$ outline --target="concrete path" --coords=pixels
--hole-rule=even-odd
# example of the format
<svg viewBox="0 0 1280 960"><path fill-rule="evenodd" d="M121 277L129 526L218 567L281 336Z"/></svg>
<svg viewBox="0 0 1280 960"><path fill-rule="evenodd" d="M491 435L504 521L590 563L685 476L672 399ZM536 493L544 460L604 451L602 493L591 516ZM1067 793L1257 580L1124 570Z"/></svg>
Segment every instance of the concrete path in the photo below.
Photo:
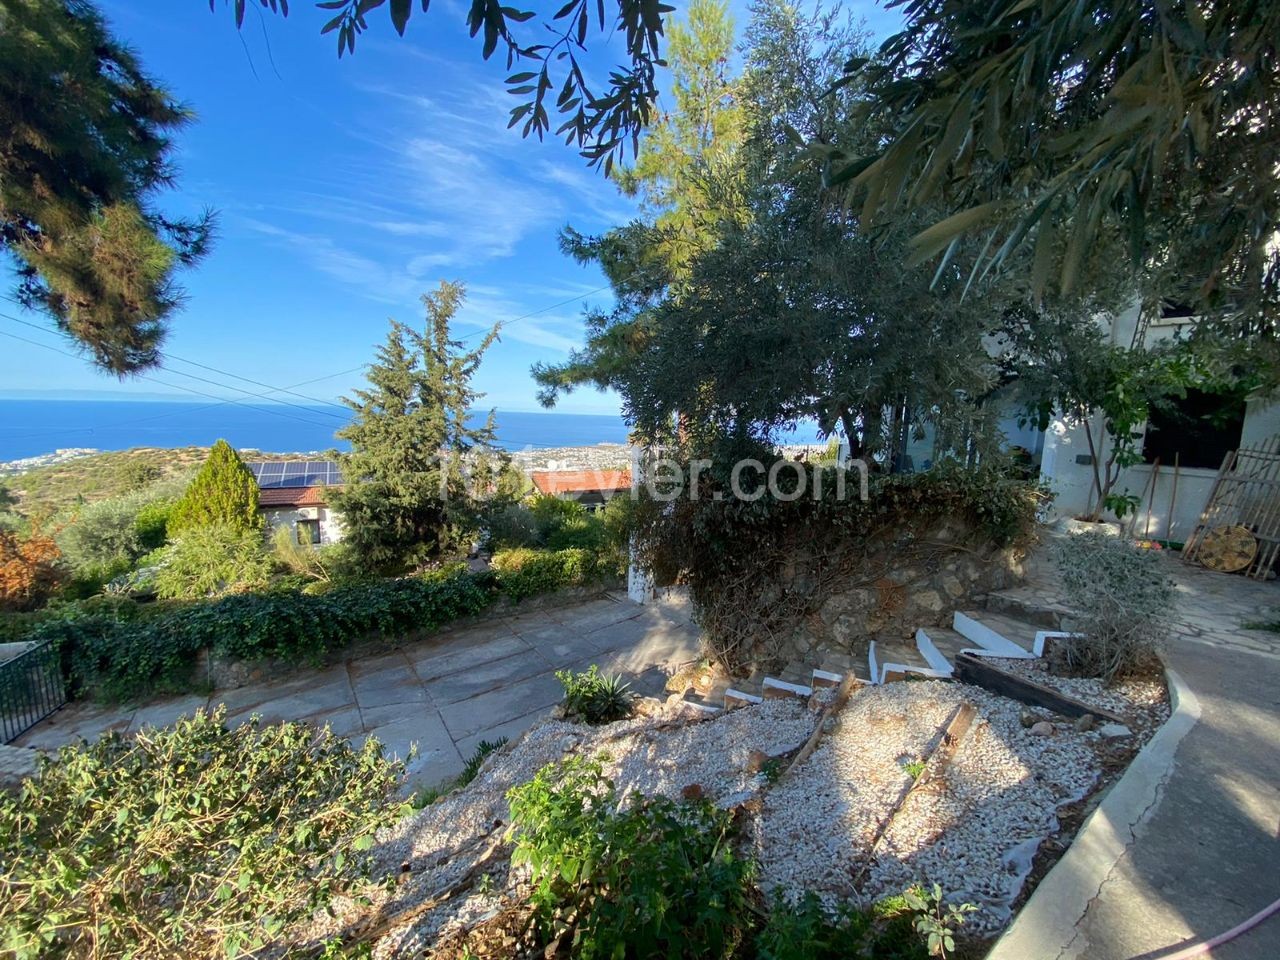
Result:
<svg viewBox="0 0 1280 960"><path fill-rule="evenodd" d="M1245 628L1247 622L1280 617L1280 583L1262 583L1185 566L1170 557L1170 571L1180 586L1179 622L1165 659L1186 688L1177 712L1106 797L990 955L990 960L1153 960L1230 929L1280 897L1280 634ZM1270 960L1280 954L1280 916L1273 916L1261 926L1212 951L1216 960Z"/></svg>
<svg viewBox="0 0 1280 960"><path fill-rule="evenodd" d="M553 672L560 669L583 670L596 663L604 673L621 673L638 693L661 696L668 672L698 656L698 630L691 622L687 600L669 599L643 607L621 596L610 595L575 605L506 617L437 635L429 640L320 670L302 671L280 680L216 692L212 697L193 695L150 702L130 707L71 704L25 733L13 746L51 750L78 737L93 739L110 730L133 733L147 725L161 726L198 709L225 704L231 724L259 714L265 721L307 720L359 741L375 735L390 753L404 759L413 743L419 752L408 768L411 785L431 785L456 775L481 741L519 735L560 700L562 689Z"/></svg>

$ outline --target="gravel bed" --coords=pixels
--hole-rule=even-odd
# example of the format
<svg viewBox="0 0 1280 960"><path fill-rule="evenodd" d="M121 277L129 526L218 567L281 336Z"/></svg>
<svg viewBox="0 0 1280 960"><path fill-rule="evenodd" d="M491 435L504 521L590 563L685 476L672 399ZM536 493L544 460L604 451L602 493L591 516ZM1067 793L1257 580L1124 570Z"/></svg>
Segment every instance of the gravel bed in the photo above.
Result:
<svg viewBox="0 0 1280 960"><path fill-rule="evenodd" d="M509 826L506 793L547 764L569 756L598 756L622 795L678 795L691 786L724 807L746 804L746 843L761 862L760 886L794 900L810 889L831 906L841 901L868 903L918 882L939 883L952 899L977 904L965 927L986 936L1004 927L1041 841L1058 830L1057 809L1088 794L1117 748L1115 742L1039 710L1030 713L1052 721L1052 733L1032 732L1024 705L963 684L925 681L862 688L853 694L811 757L772 787L752 759L792 753L806 741L835 690L821 690L807 702L782 698L708 717L673 702L648 702L643 716L597 728L551 719L538 724L522 738L490 756L474 783L384 830L376 840L374 877L399 879L380 886L362 902L338 899L314 923L310 935L320 941L374 910L389 915L421 902L467 873ZM378 942L373 957L421 956L440 936L498 914L526 890L527 871L509 866L509 848L499 848L481 880ZM1061 680L1034 670L1036 679L1126 716L1135 731L1125 749L1141 744L1167 714L1162 685L1135 683L1105 689L1093 681ZM913 781L906 764L923 760L939 741L941 731L964 701L974 705L978 715L947 763L912 792L873 850L876 834ZM999 661L1019 673L1028 670L1021 661Z"/></svg>
<svg viewBox="0 0 1280 960"><path fill-rule="evenodd" d="M978 933L992 933L1005 923L1039 841L1057 829L1054 813L1060 805L1083 796L1095 782L1102 766L1088 738L1065 724L1050 737L1034 735L1021 724L1022 705L975 688L953 683L903 682L859 691L844 710L837 728L792 776L769 792L753 837L762 866L762 886L793 899L812 889L830 905L842 900L867 903L917 882L938 883L953 897L979 906L966 926ZM940 777L912 794L873 853L870 848L876 831L911 781L904 762L920 759L958 707L965 700L977 707L977 717Z"/></svg>
<svg viewBox="0 0 1280 960"><path fill-rule="evenodd" d="M988 658L994 666L1041 684L1086 703L1098 706L1125 717L1136 731L1158 726L1168 719L1169 713L1167 690L1162 679L1121 679L1111 686L1096 678L1077 678L1061 677L1048 672L1046 662L1040 658L1035 660Z"/></svg>
<svg viewBox="0 0 1280 960"><path fill-rule="evenodd" d="M813 732L817 705L789 699L772 701L707 718L675 703L653 706L647 715L596 728L557 720L542 721L516 742L490 756L474 783L381 831L374 850L374 878L401 877L405 881L392 889L377 889L367 905L337 897L331 905L331 915L317 917L307 935L317 941L333 936L370 909L397 913L466 874L491 836L507 829L509 812L505 794L512 786L529 781L544 765L571 756L599 756L623 797L635 794L679 797L684 788L696 784L708 799L733 804L766 786L764 776L745 772L753 750L775 757L798 749ZM486 870L490 879L455 897L377 943L374 958L419 954L443 932L497 912L507 901L503 893L526 878L523 870L513 870L503 855Z"/></svg>

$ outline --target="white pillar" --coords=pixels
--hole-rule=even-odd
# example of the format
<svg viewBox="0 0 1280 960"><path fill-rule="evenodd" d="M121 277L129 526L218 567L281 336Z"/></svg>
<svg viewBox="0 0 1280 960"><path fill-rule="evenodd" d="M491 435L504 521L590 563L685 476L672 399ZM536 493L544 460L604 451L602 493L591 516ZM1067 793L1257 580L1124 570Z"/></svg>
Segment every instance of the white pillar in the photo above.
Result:
<svg viewBox="0 0 1280 960"><path fill-rule="evenodd" d="M629 598L635 602L642 604L653 603L656 593L651 572L640 565L633 536L629 549L629 563L627 577L627 590ZM630 494L633 500L638 499L640 489L648 475L648 465L652 458L651 451L647 448L631 445L631 487Z"/></svg>

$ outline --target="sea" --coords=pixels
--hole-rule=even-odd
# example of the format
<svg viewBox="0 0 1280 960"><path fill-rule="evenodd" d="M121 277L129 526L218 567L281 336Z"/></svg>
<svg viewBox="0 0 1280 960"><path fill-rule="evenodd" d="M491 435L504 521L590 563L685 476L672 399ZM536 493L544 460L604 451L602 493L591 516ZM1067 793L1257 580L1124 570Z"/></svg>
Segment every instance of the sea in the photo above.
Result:
<svg viewBox="0 0 1280 960"><path fill-rule="evenodd" d="M238 449L254 449L266 452L316 452L347 449L349 445L333 436L349 419L349 410L340 406L169 402L165 401L0 399L0 462L36 456L67 448L127 449L140 446L163 447L208 446L221 437ZM511 451L627 442L628 427L619 416L505 411L496 412L498 445ZM478 414L472 419L479 422L488 414Z"/></svg>

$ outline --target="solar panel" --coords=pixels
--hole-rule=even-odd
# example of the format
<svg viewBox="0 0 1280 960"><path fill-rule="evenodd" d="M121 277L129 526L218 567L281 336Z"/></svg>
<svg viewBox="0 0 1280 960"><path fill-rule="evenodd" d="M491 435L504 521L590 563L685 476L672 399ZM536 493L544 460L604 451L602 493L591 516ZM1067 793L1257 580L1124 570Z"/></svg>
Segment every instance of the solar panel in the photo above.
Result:
<svg viewBox="0 0 1280 960"><path fill-rule="evenodd" d="M339 466L335 461L323 460L314 461L252 461L246 463L261 489L284 489L301 488L320 485L340 485L343 481Z"/></svg>

